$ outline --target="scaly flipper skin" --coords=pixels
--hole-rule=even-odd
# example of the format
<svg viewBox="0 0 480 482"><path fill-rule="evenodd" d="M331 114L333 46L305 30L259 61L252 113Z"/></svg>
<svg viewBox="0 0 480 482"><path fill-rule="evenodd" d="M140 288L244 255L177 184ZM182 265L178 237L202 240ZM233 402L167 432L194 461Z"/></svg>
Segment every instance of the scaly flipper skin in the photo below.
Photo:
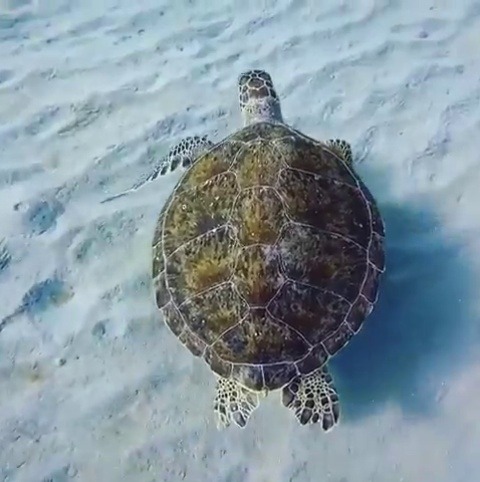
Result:
<svg viewBox="0 0 480 482"><path fill-rule="evenodd" d="M134 192L144 185L170 172L174 172L179 167L186 169L191 166L195 159L207 151L213 146L213 142L209 140L207 136L191 136L183 139L172 147L166 157L161 160L150 175L146 179L139 182L128 190L105 199L100 203L105 203Z"/></svg>
<svg viewBox="0 0 480 482"><path fill-rule="evenodd" d="M338 423L340 411L339 406L339 399L331 377L326 366L307 374L297 377L284 388L282 399L284 405L294 411L296 417L300 424L304 425L307 424L320 423L324 431L328 432Z"/></svg>
<svg viewBox="0 0 480 482"><path fill-rule="evenodd" d="M219 377L217 384L217 390L214 402L214 411L217 417L217 427L221 429L229 426L232 421L239 427L244 428L248 421L251 414L259 406L259 395L256 393L243 387L232 379L227 379Z"/></svg>
<svg viewBox="0 0 480 482"><path fill-rule="evenodd" d="M350 145L347 141L340 139L331 139L326 142L326 145L345 161L349 166L353 166L353 159L352 150Z"/></svg>

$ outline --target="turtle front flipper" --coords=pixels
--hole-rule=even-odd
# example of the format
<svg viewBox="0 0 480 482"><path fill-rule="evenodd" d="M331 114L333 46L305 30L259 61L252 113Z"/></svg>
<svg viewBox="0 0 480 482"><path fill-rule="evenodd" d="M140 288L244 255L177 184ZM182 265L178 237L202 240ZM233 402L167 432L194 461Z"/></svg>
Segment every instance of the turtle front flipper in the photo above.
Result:
<svg viewBox="0 0 480 482"><path fill-rule="evenodd" d="M301 375L293 379L287 386L283 388L283 394L282 401L285 406L293 410L300 424L304 425L310 423L321 423L322 427L326 432L333 428L338 421L340 412L338 395L334 385L333 380L325 365L307 375Z"/></svg>
<svg viewBox="0 0 480 482"><path fill-rule="evenodd" d="M137 190L144 185L157 179L158 177L174 171L179 167L186 169L192 164L194 160L208 150L213 146L213 142L209 140L207 136L190 136L183 139L172 147L167 155L159 161L153 172L144 179L135 184L132 188L120 193L102 200L101 203L105 203L126 195Z"/></svg>
<svg viewBox="0 0 480 482"><path fill-rule="evenodd" d="M228 427L232 421L239 427L244 428L248 421L251 414L259 405L259 398L258 394L245 388L233 380L219 377L217 384L217 390L214 402L214 410L217 417L217 426L219 429Z"/></svg>
<svg viewBox="0 0 480 482"><path fill-rule="evenodd" d="M353 159L352 150L350 145L347 141L340 139L331 139L326 142L328 148L329 148L333 151L346 162L349 166L353 166Z"/></svg>
<svg viewBox="0 0 480 482"><path fill-rule="evenodd" d="M209 140L207 136L189 136L191 137L186 137L172 147L164 160L157 168L151 176L153 176L151 180L155 179L159 175L164 175L175 170L179 167L186 169L192 164L194 160L208 150L213 146L213 142Z"/></svg>

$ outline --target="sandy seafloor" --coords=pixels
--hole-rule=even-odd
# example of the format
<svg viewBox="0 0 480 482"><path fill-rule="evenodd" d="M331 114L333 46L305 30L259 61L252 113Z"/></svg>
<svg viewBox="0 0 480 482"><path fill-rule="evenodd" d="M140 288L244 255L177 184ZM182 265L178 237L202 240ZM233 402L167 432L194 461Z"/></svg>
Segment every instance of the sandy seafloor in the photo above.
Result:
<svg viewBox="0 0 480 482"><path fill-rule="evenodd" d="M324 1L162 0L49 0L25 1L3 0L0 18L0 214L2 243L0 261L0 321L12 314L0 333L0 481L66 481L353 482L474 482L480 480L480 330L479 322L480 266L480 2L471 0L328 0ZM216 141L241 125L236 98L236 79L242 69L261 67L271 72L280 95L286 120L316 138L342 137L353 143L358 171L378 200L387 225L387 265L378 305L360 334L330 364L342 401L341 424L326 435L317 426L301 427L273 393L254 414L246 429L216 430L213 414L214 378L205 364L191 356L160 321L150 286L150 244L156 216L181 174L172 174L131 195L101 205L100 200L126 189L147 175L173 142L188 134L210 134Z"/></svg>

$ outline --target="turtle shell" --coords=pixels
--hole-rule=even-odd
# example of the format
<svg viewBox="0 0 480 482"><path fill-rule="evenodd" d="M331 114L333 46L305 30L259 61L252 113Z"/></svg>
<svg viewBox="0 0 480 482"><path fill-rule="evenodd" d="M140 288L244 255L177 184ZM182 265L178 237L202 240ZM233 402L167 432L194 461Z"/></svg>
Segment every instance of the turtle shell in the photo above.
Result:
<svg viewBox="0 0 480 482"><path fill-rule="evenodd" d="M280 388L298 374L306 374L320 367L356 334L376 301L379 278L384 269L384 228L375 200L350 166L326 145L312 139L285 125L260 123L244 128L218 144L196 161L179 182L160 215L153 241L153 275L157 304L171 330L194 355L203 357L214 372L223 377L232 377L247 387L256 390Z"/></svg>

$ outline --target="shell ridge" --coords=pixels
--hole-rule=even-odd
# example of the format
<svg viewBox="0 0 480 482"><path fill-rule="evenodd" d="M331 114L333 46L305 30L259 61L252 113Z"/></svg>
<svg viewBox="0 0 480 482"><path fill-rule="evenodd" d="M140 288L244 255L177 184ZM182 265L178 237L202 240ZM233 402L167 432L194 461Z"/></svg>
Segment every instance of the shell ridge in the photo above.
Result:
<svg viewBox="0 0 480 482"><path fill-rule="evenodd" d="M343 324L346 324L348 329L352 332L354 336L355 332L351 327L349 323L349 318L355 304L359 299L362 294L364 288L368 278L368 274L370 261L370 250L374 233L373 228L373 219L372 210L369 202L364 193L363 189L359 188L362 197L367 207L369 218L370 229L369 240L366 249L367 258L366 259L365 273L361 284L358 290L358 293L355 299L345 315L344 320L340 325L336 331L329 336L332 336L340 330ZM358 181L357 179L357 183L360 184Z"/></svg>
<svg viewBox="0 0 480 482"><path fill-rule="evenodd" d="M280 325L285 327L296 334L307 346L308 347L308 351L310 351L313 346L306 338L305 336L294 327L285 322L278 318L273 315L268 308L268 304L266 308L266 310L272 321ZM274 300L272 299L269 304Z"/></svg>

